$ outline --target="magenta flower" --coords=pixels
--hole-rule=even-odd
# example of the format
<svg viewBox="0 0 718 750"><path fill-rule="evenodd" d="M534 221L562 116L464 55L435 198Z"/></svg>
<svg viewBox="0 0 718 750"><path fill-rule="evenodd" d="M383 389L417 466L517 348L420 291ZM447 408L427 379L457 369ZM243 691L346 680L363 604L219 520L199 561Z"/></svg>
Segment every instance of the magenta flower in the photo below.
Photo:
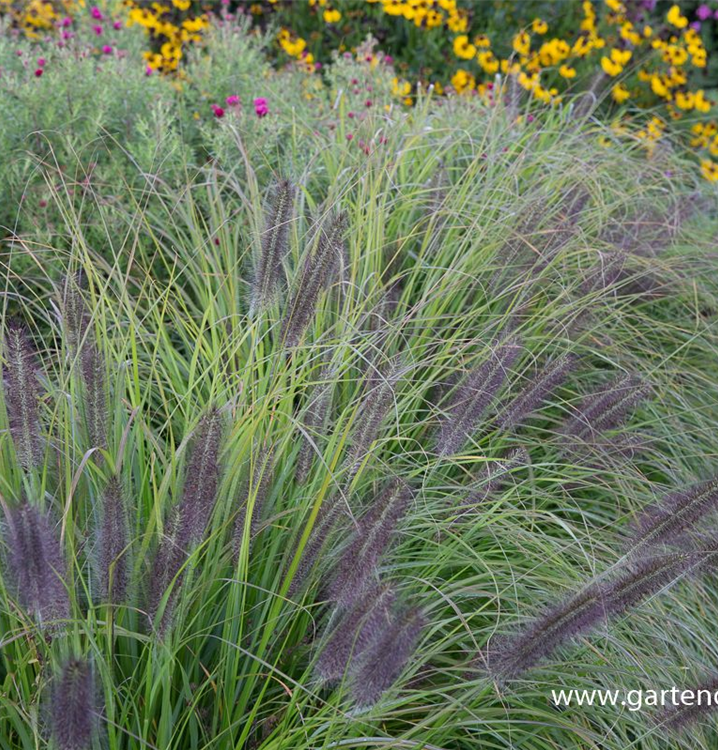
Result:
<svg viewBox="0 0 718 750"><path fill-rule="evenodd" d="M116 21L113 23L113 27L115 30L119 30L122 29L122 25L123 25L121 21Z"/></svg>
<svg viewBox="0 0 718 750"><path fill-rule="evenodd" d="M64 17L60 23L61 27L68 27L72 25L72 18L68 17Z"/></svg>
<svg viewBox="0 0 718 750"><path fill-rule="evenodd" d="M225 101L228 106L233 107L239 106L241 103L240 97L237 95L231 95L227 97Z"/></svg>
<svg viewBox="0 0 718 750"><path fill-rule="evenodd" d="M211 107L213 113L215 117L219 119L223 117L225 113L225 110L221 107L215 104L212 104Z"/></svg>
<svg viewBox="0 0 718 750"><path fill-rule="evenodd" d="M712 14L712 10L709 6L705 4L701 4L698 8L696 12L697 18L702 21L704 21L710 18Z"/></svg>
<svg viewBox="0 0 718 750"><path fill-rule="evenodd" d="M106 55L110 55L113 51L113 47L110 45L104 45L102 48L102 53Z"/></svg>
<svg viewBox="0 0 718 750"><path fill-rule="evenodd" d="M152 67L148 65L148 66L145 67L145 75L147 76L151 76L153 73L154 72Z"/></svg>
<svg viewBox="0 0 718 750"><path fill-rule="evenodd" d="M91 9L91 17L97 20L103 20L103 15L99 8L97 6L93 6Z"/></svg>
<svg viewBox="0 0 718 750"><path fill-rule="evenodd" d="M34 71L34 73L35 77L39 78L40 77L43 75L43 69L41 68L39 68Z"/></svg>
<svg viewBox="0 0 718 750"><path fill-rule="evenodd" d="M92 27L93 31L97 36L102 35L103 31L103 27L100 25L93 25Z"/></svg>
<svg viewBox="0 0 718 750"><path fill-rule="evenodd" d="M45 58L38 58L37 62L37 66L41 68L45 66L46 62Z"/></svg>
<svg viewBox="0 0 718 750"><path fill-rule="evenodd" d="M269 114L268 101L263 97L258 97L253 100L254 107L256 115L261 118Z"/></svg>

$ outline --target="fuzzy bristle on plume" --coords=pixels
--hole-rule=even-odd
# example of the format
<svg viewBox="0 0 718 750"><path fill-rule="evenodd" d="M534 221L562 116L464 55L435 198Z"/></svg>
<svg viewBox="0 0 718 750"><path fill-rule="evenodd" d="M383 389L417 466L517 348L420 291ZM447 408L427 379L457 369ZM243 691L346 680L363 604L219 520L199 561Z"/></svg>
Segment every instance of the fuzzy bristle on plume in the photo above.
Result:
<svg viewBox="0 0 718 750"><path fill-rule="evenodd" d="M659 727L679 731L687 728L704 716L715 713L718 709L718 704L714 698L718 693L718 674L713 674L700 684L691 689L695 702L691 705L687 703L680 705L673 705L666 708L655 717L655 722Z"/></svg>
<svg viewBox="0 0 718 750"><path fill-rule="evenodd" d="M9 511L5 537L8 550L7 559L10 579L14 585L19 602L41 624L64 619L69 616L69 598L66 586L66 566L59 539L48 515L43 514L38 508L24 501L21 505Z"/></svg>
<svg viewBox="0 0 718 750"><path fill-rule="evenodd" d="M576 366L577 358L569 354L558 359L540 372L537 376L526 385L523 389L499 414L496 421L498 427L502 429L512 429L519 425L536 411L542 407L548 397L565 380L567 376Z"/></svg>
<svg viewBox="0 0 718 750"><path fill-rule="evenodd" d="M261 246L256 268L253 293L253 308L260 309L271 303L282 280L283 269L282 265L289 246L288 238L290 226L293 219L295 188L288 180L283 179L276 184L268 203L263 230L261 236Z"/></svg>
<svg viewBox="0 0 718 750"><path fill-rule="evenodd" d="M74 658L67 661L53 681L51 695L51 729L55 747L59 750L87 750L91 745L97 730L97 723L98 712L96 704L96 693L92 668L86 660Z"/></svg>
<svg viewBox="0 0 718 750"><path fill-rule="evenodd" d="M620 376L604 387L587 396L580 405L575 414L568 418L560 431L564 443L568 445L575 439L590 440L601 433L621 426L630 415L636 405L648 394L649 388L637 375Z"/></svg>
<svg viewBox="0 0 718 750"><path fill-rule="evenodd" d="M82 277L68 277L65 282L63 297L63 322L67 339L72 356L78 358L80 375L83 385L83 406L91 447L103 449L107 448L108 396L107 371L105 358L96 340L92 320L82 293Z"/></svg>
<svg viewBox="0 0 718 750"><path fill-rule="evenodd" d="M349 664L359 658L371 644L379 640L391 622L391 609L395 600L395 593L389 585L376 583L367 589L353 607L344 612L326 640L316 662L315 671L318 677L325 682L332 682L342 679Z"/></svg>
<svg viewBox="0 0 718 750"><path fill-rule="evenodd" d="M346 460L347 471L346 484L349 484L358 471L372 444L378 437L380 429L394 402L394 390L401 376L401 372L398 360L392 360L377 371L372 370L364 377L362 393L362 405L359 410L351 439L351 443Z"/></svg>
<svg viewBox="0 0 718 750"><path fill-rule="evenodd" d="M126 504L121 480L114 476L109 479L102 496L101 518L98 533L98 564L101 595L107 602L121 602L126 598L128 582L127 546L128 542L128 528Z"/></svg>
<svg viewBox="0 0 718 750"><path fill-rule="evenodd" d="M379 700L384 692L395 683L413 654L425 624L425 618L419 610L413 609L393 614L391 621L379 636L351 666L350 683L351 695L358 706L371 706Z"/></svg>
<svg viewBox="0 0 718 750"><path fill-rule="evenodd" d="M522 351L520 341L516 336L511 336L496 346L491 353L489 359L471 371L455 390L443 415L437 442L437 451L441 456L457 453L476 429L480 419L494 401L506 378L508 371Z"/></svg>
<svg viewBox="0 0 718 750"><path fill-rule="evenodd" d="M338 500L334 498L327 501L321 506L320 510L308 539L302 551L298 565L289 588L289 596L296 596L307 580L337 523L340 513L340 506Z"/></svg>
<svg viewBox="0 0 718 750"><path fill-rule="evenodd" d="M328 596L343 607L351 607L359 598L370 581L376 569L377 564L386 551L400 522L407 510L412 498L411 488L400 480L396 479L391 481L378 493L369 509L360 520L351 540L337 564L331 581L328 586Z"/></svg>
<svg viewBox="0 0 718 750"><path fill-rule="evenodd" d="M347 227L347 218L345 214L336 214L324 222L318 231L319 236L316 248L308 253L305 259L301 273L289 302L283 323L280 339L287 348L296 346L311 320L315 312L321 292L328 287L334 277L339 266L344 252L343 238Z"/></svg>
<svg viewBox="0 0 718 750"><path fill-rule="evenodd" d="M39 392L38 371L35 353L24 325L14 321L7 325L5 335L5 369L3 387L5 405L8 418L10 432L19 462L26 470L37 466L41 463L43 454L39 408Z"/></svg>
<svg viewBox="0 0 718 750"><path fill-rule="evenodd" d="M693 526L705 516L718 508L718 476L684 489L672 492L647 507L638 517L631 535L631 553L633 554L647 545L667 544L674 541L685 531Z"/></svg>
<svg viewBox="0 0 718 750"><path fill-rule="evenodd" d="M221 475L220 452L223 433L223 417L216 407L211 407L200 421L195 431L186 465L184 486L181 500L174 510L168 527L169 533L162 540L155 555L149 585L149 610L152 617L157 614L168 586L174 581L174 587L166 603L160 627L163 631L169 626L177 593L183 578L182 568L193 546L202 540L209 524L216 500Z"/></svg>

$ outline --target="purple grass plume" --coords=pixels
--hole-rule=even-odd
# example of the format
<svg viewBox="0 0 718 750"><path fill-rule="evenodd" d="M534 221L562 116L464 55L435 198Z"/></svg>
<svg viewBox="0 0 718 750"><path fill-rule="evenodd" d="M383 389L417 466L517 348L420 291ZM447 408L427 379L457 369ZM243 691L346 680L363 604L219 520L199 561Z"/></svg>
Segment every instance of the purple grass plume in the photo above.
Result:
<svg viewBox="0 0 718 750"><path fill-rule="evenodd" d="M297 346L303 333L309 325L316 310L321 292L329 286L335 276L344 256L344 238L348 222L345 214L336 214L325 221L318 231L319 237L316 248L307 253L301 273L289 302L283 322L280 338L284 345L291 348Z"/></svg>
<svg viewBox="0 0 718 750"><path fill-rule="evenodd" d="M8 515L5 537L8 550L7 555L8 573L21 606L41 625L69 618L70 604L66 583L67 577L65 561L58 536L49 516L24 500L21 505L11 510Z"/></svg>
<svg viewBox="0 0 718 750"><path fill-rule="evenodd" d="M50 713L50 725L54 746L59 750L87 750L91 746L98 728L98 715L97 698L93 671L88 661L76 657L66 661L52 682Z"/></svg>
<svg viewBox="0 0 718 750"><path fill-rule="evenodd" d="M108 397L107 368L104 356L97 343L91 318L82 293L82 277L68 277L65 281L63 296L63 323L71 355L78 359L80 376L83 384L83 405L88 434L92 448L107 449Z"/></svg>
<svg viewBox="0 0 718 750"><path fill-rule="evenodd" d="M128 564L127 559L128 533L128 522L125 495L121 480L116 475L109 479L102 496L101 515L98 533L98 554L97 558L100 592L104 601L115 603L124 601L127 595L128 583Z"/></svg>
<svg viewBox="0 0 718 750"><path fill-rule="evenodd" d="M682 551L668 551L635 560L621 568L615 576L603 582L590 583L579 592L532 621L513 635L504 638L477 659L477 665L482 664L495 680L502 681L518 677L547 658L559 647L581 635L587 634L603 622L629 613L642 602L686 576L695 576L718 566L718 536L698 541Z"/></svg>
<svg viewBox="0 0 718 750"><path fill-rule="evenodd" d="M477 665L487 670L494 679L501 682L518 677L552 654L559 646L598 625L604 619L603 588L597 584L591 584L559 604L550 608L543 614L528 623L514 634L502 638L477 658Z"/></svg>
<svg viewBox="0 0 718 750"><path fill-rule="evenodd" d="M310 436L302 434L300 439L301 443L297 458L297 463L295 473L295 479L300 484L304 484L309 476L315 454L314 447L310 441L309 436L315 441L322 432L326 424L329 413L331 409L334 392L334 384L331 372L325 368L320 378L320 382L312 389L303 418L303 428Z"/></svg>
<svg viewBox="0 0 718 750"><path fill-rule="evenodd" d="M338 522L340 511L339 501L335 497L325 502L321 507L311 532L303 549L288 591L290 596L296 596L301 590L307 581Z"/></svg>
<svg viewBox="0 0 718 750"><path fill-rule="evenodd" d="M181 500L174 510L168 527L169 533L162 540L156 552L149 583L149 610L152 617L157 614L167 589L174 580L174 588L167 600L160 625L162 631L166 630L170 623L176 595L183 578L183 566L194 545L202 541L210 522L216 501L221 474L220 453L224 427L221 412L212 406L200 421L194 432L185 471L185 478Z"/></svg>
<svg viewBox="0 0 718 750"><path fill-rule="evenodd" d="M485 502L511 478L511 473L517 469L530 464L530 457L526 448L520 447L510 451L503 459L487 462L482 468L479 476L457 509L463 512L478 511L481 505Z"/></svg>
<svg viewBox="0 0 718 750"><path fill-rule="evenodd" d="M620 376L601 389L594 392L586 397L573 415L566 419L560 431L564 443L569 447L571 442L576 441L591 442L600 433L620 427L630 415L636 405L648 395L649 387L636 375Z"/></svg>
<svg viewBox="0 0 718 750"><path fill-rule="evenodd" d="M687 488L669 493L657 502L650 505L640 514L634 526L630 541L632 554L648 545L662 545L676 541L684 532L692 527L705 516L718 508L718 476Z"/></svg>
<svg viewBox="0 0 718 750"><path fill-rule="evenodd" d="M395 613L390 623L372 645L366 649L351 667L350 680L350 690L353 699L358 706L367 707L374 705L381 697L397 680L413 655L425 624L424 616L416 608Z"/></svg>
<svg viewBox="0 0 718 750"><path fill-rule="evenodd" d="M567 376L575 367L578 360L576 356L570 354L559 358L547 367L525 386L521 392L499 413L496 422L497 426L502 429L512 429L522 424L526 419L543 406L546 400L565 380Z"/></svg>
<svg viewBox="0 0 718 750"><path fill-rule="evenodd" d="M339 681L345 674L350 663L360 658L369 646L378 641L391 624L391 610L395 601L395 592L389 585L376 583L365 590L354 606L344 612L336 625L331 631L320 652L315 665L315 672L319 679L329 683Z"/></svg>
<svg viewBox="0 0 718 750"><path fill-rule="evenodd" d="M504 383L509 370L522 351L519 339L515 336L510 336L495 347L486 361L471 371L453 393L441 421L439 435L437 441L437 451L441 456L452 455L459 451L477 428L479 421L486 411L491 406Z"/></svg>
<svg viewBox="0 0 718 750"><path fill-rule="evenodd" d="M223 435L223 419L219 410L212 406L200 421L195 430L186 464L182 497L179 507L177 544L187 551L203 538L214 508L221 476L220 454Z"/></svg>
<svg viewBox="0 0 718 750"><path fill-rule="evenodd" d="M274 448L262 449L257 452L253 460L254 467L250 479L245 488L246 493L235 521L234 530L234 549L235 561L239 556L244 537L248 508L253 498L253 506L249 526L250 541L257 533L262 513L274 479Z"/></svg>
<svg viewBox="0 0 718 750"><path fill-rule="evenodd" d="M378 493L371 506L359 520L357 527L349 543L335 567L333 576L327 588L327 596L343 607L350 607L354 605L374 576L378 563L387 550L400 522L407 511L412 499L412 492L408 485L398 479L392 479Z"/></svg>
<svg viewBox="0 0 718 750"><path fill-rule="evenodd" d="M694 697L694 704L672 705L665 708L654 717L655 722L661 729L666 728L675 731L681 731L688 728L703 717L715 713L718 709L715 697L718 693L718 674L713 674L692 690Z"/></svg>
<svg viewBox="0 0 718 750"><path fill-rule="evenodd" d="M294 213L295 188L288 180L283 179L276 184L268 202L264 226L261 236L261 247L255 271L252 306L253 310L262 309L271 303L282 281L283 275L283 262L289 247L289 231Z"/></svg>
<svg viewBox="0 0 718 750"><path fill-rule="evenodd" d="M349 485L358 472L372 445L379 435L381 428L394 402L394 392L402 374L398 360L394 359L376 371L372 369L364 378L361 398L362 403L357 413L355 425L350 441L350 446L345 463L348 470L345 484Z"/></svg>
<svg viewBox="0 0 718 750"><path fill-rule="evenodd" d="M38 370L35 353L26 329L20 322L12 321L7 325L5 333L5 367L3 387L5 404L10 432L18 460L23 468L30 469L38 466L42 461L43 451L39 410L39 393Z"/></svg>

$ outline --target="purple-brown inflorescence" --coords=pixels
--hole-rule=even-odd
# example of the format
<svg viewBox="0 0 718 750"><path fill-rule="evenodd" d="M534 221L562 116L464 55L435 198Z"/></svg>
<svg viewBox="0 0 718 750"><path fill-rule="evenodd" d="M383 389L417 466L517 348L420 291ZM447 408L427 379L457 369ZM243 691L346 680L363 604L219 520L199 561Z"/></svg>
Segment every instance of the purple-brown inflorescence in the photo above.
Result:
<svg viewBox="0 0 718 750"><path fill-rule="evenodd" d="M346 214L336 214L323 223L318 232L319 237L316 248L307 253L301 273L289 302L282 326L281 340L285 346L292 347L297 345L303 333L308 326L315 312L321 292L328 287L334 277L339 266L344 252L344 236L347 225Z"/></svg>
<svg viewBox="0 0 718 750"><path fill-rule="evenodd" d="M175 587L166 604L162 624L163 629L169 624L176 592L183 578L182 567L193 546L202 540L210 521L215 504L221 475L220 454L223 431L223 417L216 407L211 407L200 421L195 431L186 465L184 486L181 501L174 511L170 526L170 533L161 542L155 557L150 583L149 608L152 615L156 614L168 586L174 581Z"/></svg>
<svg viewBox="0 0 718 750"><path fill-rule="evenodd" d="M324 682L332 682L340 680L346 672L348 665L360 657L370 645L380 639L391 623L391 609L395 600L395 593L389 585L377 583L367 589L353 607L343 613L339 621L331 631L320 652L315 667L316 675Z"/></svg>
<svg viewBox="0 0 718 750"><path fill-rule="evenodd" d="M659 727L679 731L685 729L697 721L702 717L718 710L718 703L716 699L718 692L718 674L714 674L691 690L693 694L692 703L685 703L681 705L673 705L666 708L654 718Z"/></svg>
<svg viewBox="0 0 718 750"><path fill-rule="evenodd" d="M564 444L568 446L574 441L590 442L601 433L621 426L639 402L646 397L649 387L635 375L620 376L603 388L586 397L573 415L568 418L560 431Z"/></svg>
<svg viewBox="0 0 718 750"><path fill-rule="evenodd" d="M121 481L116 475L109 479L102 496L101 518L98 533L98 551L97 562L101 595L105 601L116 603L125 600L128 584L128 567L126 554L128 542L128 528L125 497Z"/></svg>
<svg viewBox="0 0 718 750"><path fill-rule="evenodd" d="M402 480L395 479L388 482L377 495L368 511L359 519L357 527L347 547L336 565L332 579L328 586L328 596L343 607L351 607L359 598L372 579L381 558L387 550L399 523L408 509L412 496L411 490Z"/></svg>
<svg viewBox="0 0 718 750"><path fill-rule="evenodd" d="M5 368L3 390L10 432L19 462L26 470L36 466L42 461L42 444L39 411L38 407L39 391L38 374L35 354L25 327L20 323L13 321L7 325L5 335Z"/></svg>
<svg viewBox="0 0 718 750"><path fill-rule="evenodd" d="M261 309L271 303L282 280L283 269L282 264L289 248L288 235L294 212L294 186L284 178L276 184L268 203L263 230L261 236L261 246L255 274L252 305L254 309Z"/></svg>
<svg viewBox="0 0 718 750"><path fill-rule="evenodd" d="M83 405L88 434L92 447L103 449L107 447L108 397L107 372L105 359L97 343L91 319L81 290L81 279L68 277L65 282L63 297L63 322L71 355L78 359L80 376L83 384Z"/></svg>
<svg viewBox="0 0 718 750"><path fill-rule="evenodd" d="M517 427L534 412L541 408L550 394L560 385L575 366L577 361L576 357L569 354L558 359L547 367L525 386L521 392L511 401L504 408L497 417L497 426L503 429L511 429Z"/></svg>
<svg viewBox="0 0 718 750"><path fill-rule="evenodd" d="M362 393L362 404L359 410L354 430L351 437L351 443L346 460L348 471L346 479L346 487L350 484L358 471L372 444L378 437L380 429L392 406L394 397L394 390L401 376L401 372L398 361L393 360L377 372L373 370L364 378L364 385Z"/></svg>
<svg viewBox="0 0 718 750"><path fill-rule="evenodd" d="M437 451L441 456L457 453L476 429L479 421L494 400L505 381L508 371L521 352L521 346L517 337L511 336L496 346L491 353L489 359L471 371L453 393L443 415L437 442Z"/></svg>
<svg viewBox="0 0 718 750"><path fill-rule="evenodd" d="M390 622L379 636L359 657L351 667L350 683L352 697L359 706L370 706L376 703L385 691L395 683L414 652L425 623L422 613L417 608L394 613Z"/></svg>
<svg viewBox="0 0 718 750"><path fill-rule="evenodd" d="M14 585L19 602L40 624L65 619L69 616L69 598L66 586L66 567L59 540L49 517L24 500L23 503L9 512L5 537L8 550L7 557L10 579Z"/></svg>
<svg viewBox="0 0 718 750"><path fill-rule="evenodd" d="M631 536L631 553L633 554L648 545L658 545L673 542L702 518L718 507L718 476L687 488L669 493L657 502L650 505L639 515Z"/></svg>
<svg viewBox="0 0 718 750"><path fill-rule="evenodd" d="M97 730L98 709L96 703L97 699L92 668L85 659L72 658L65 662L60 671L53 681L51 693L50 722L53 740L58 750L86 750L91 746Z"/></svg>

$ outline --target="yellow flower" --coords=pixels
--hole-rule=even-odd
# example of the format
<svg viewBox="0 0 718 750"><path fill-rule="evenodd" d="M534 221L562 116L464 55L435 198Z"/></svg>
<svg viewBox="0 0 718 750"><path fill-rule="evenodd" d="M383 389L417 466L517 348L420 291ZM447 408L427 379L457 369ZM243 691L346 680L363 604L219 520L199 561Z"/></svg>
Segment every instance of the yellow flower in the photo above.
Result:
<svg viewBox="0 0 718 750"><path fill-rule="evenodd" d="M493 75L497 73L499 69L499 61L490 50L478 52L477 61L481 68L489 75Z"/></svg>
<svg viewBox="0 0 718 750"><path fill-rule="evenodd" d="M191 0L171 0L174 7L182 11L188 10L191 5Z"/></svg>
<svg viewBox="0 0 718 750"><path fill-rule="evenodd" d="M623 4L618 0L604 0L609 9L616 13L621 13L624 9Z"/></svg>
<svg viewBox="0 0 718 750"><path fill-rule="evenodd" d="M670 92L663 79L658 75L653 75L651 79L651 89L657 96L664 97L670 96Z"/></svg>
<svg viewBox="0 0 718 750"><path fill-rule="evenodd" d="M480 34L475 37L473 41L474 45L478 48L490 48L491 44L489 37L483 34Z"/></svg>
<svg viewBox="0 0 718 750"><path fill-rule="evenodd" d="M612 77L619 75L622 71L623 67L609 58L610 57L603 56L601 59L601 65L604 72L608 75Z"/></svg>
<svg viewBox="0 0 718 750"><path fill-rule="evenodd" d="M458 94L460 94L467 90L472 90L475 86L475 80L473 76L464 69L459 69L452 77L451 81L452 85Z"/></svg>
<svg viewBox="0 0 718 750"><path fill-rule="evenodd" d="M694 106L697 112L706 113L710 111L711 105L709 101L705 97L704 92L701 88L695 92L694 97Z"/></svg>
<svg viewBox="0 0 718 750"><path fill-rule="evenodd" d="M612 49L610 54L612 61L622 66L624 66L630 61L632 54L631 50L626 50Z"/></svg>
<svg viewBox="0 0 718 750"><path fill-rule="evenodd" d="M454 53L457 57L468 60L474 58L476 54L476 47L470 43L467 35L460 35L454 38L453 48Z"/></svg>
<svg viewBox="0 0 718 750"><path fill-rule="evenodd" d="M685 111L690 110L694 108L695 100L694 94L691 92L684 92L680 91L676 93L675 99L675 103L678 108Z"/></svg>
<svg viewBox="0 0 718 750"><path fill-rule="evenodd" d="M704 159L700 161L701 167L701 173L704 178L710 182L714 182L718 180L718 164L710 159Z"/></svg>
<svg viewBox="0 0 718 750"><path fill-rule="evenodd" d="M679 29L685 28L688 24L688 19L684 16L681 13L679 5L674 4L668 12L666 18L668 23Z"/></svg>
<svg viewBox="0 0 718 750"><path fill-rule="evenodd" d="M559 69L559 73L563 78L570 79L574 78L576 75L576 69L564 64Z"/></svg>
<svg viewBox="0 0 718 750"><path fill-rule="evenodd" d="M530 38L527 32L521 32L514 37L513 42L513 49L520 55L526 56L529 54L530 46Z"/></svg>
<svg viewBox="0 0 718 750"><path fill-rule="evenodd" d="M630 92L623 84L619 83L614 85L612 89L612 97L617 103L621 104L630 98Z"/></svg>
<svg viewBox="0 0 718 750"><path fill-rule="evenodd" d="M539 18L535 18L532 22L532 28L533 32L537 34L542 35L546 33L548 29L548 24L544 21Z"/></svg>
<svg viewBox="0 0 718 750"><path fill-rule="evenodd" d="M334 9L328 9L323 12L323 17L325 22L329 24L333 23L337 23L341 18L341 14L338 10Z"/></svg>

